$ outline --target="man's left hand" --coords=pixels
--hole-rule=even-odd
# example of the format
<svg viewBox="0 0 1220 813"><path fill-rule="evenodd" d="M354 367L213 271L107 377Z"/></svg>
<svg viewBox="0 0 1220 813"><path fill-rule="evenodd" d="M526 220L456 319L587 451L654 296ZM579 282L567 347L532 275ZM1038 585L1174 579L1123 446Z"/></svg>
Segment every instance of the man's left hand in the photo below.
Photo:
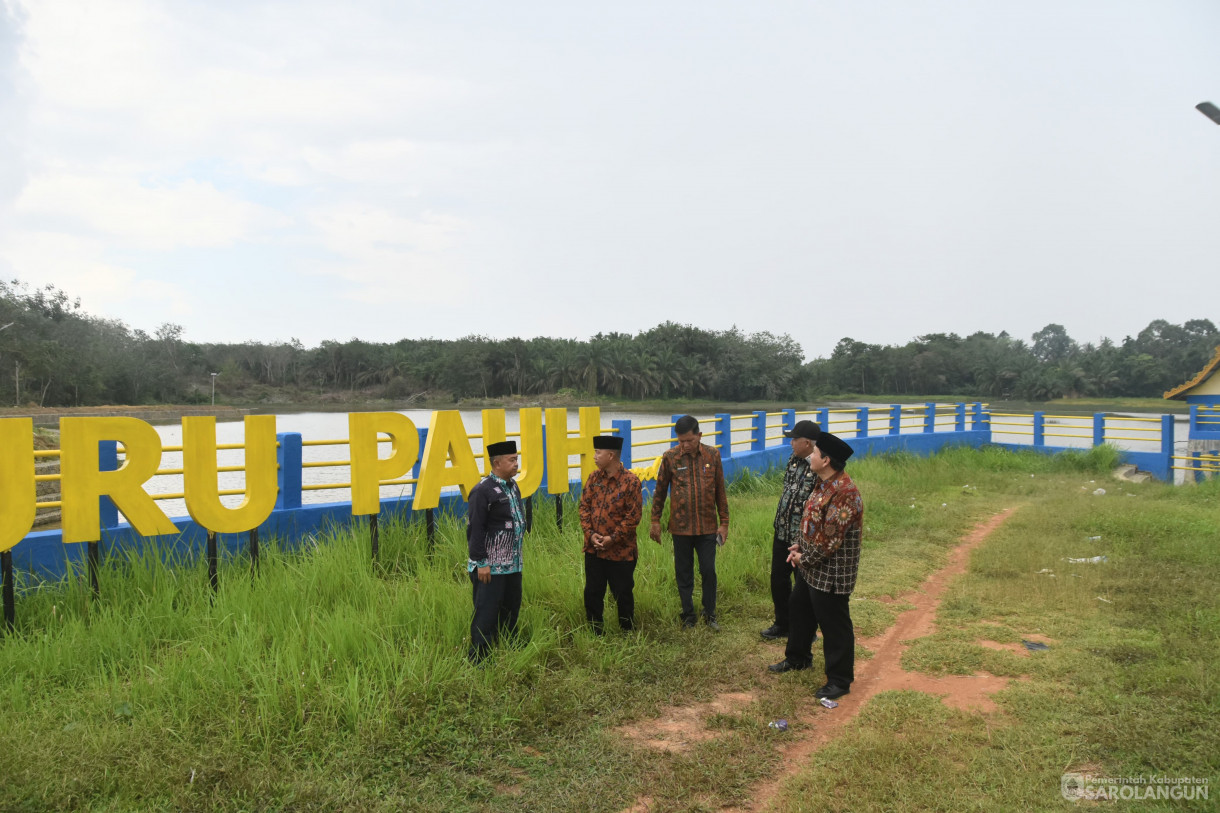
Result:
<svg viewBox="0 0 1220 813"><path fill-rule="evenodd" d="M720 544L724 544L727 543L728 537L728 525L723 523L718 529L717 534L720 538Z"/></svg>

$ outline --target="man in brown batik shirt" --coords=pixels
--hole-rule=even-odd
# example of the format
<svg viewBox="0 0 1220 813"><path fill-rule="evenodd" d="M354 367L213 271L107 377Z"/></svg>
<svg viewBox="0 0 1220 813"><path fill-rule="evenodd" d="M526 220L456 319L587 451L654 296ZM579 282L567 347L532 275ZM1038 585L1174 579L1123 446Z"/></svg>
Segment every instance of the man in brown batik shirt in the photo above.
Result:
<svg viewBox="0 0 1220 813"><path fill-rule="evenodd" d="M683 627L695 627L696 616L693 604L693 559L698 555L702 592L702 613L710 629L719 630L716 618L716 582L715 559L717 546L727 542L729 521L727 497L720 454L714 447L702 444L698 421L688 414L677 421L674 428L678 443L662 455L651 510L650 538L661 543L660 521L667 496L670 500L669 530L674 539L675 573L682 609L681 616Z"/></svg>
<svg viewBox="0 0 1220 813"><path fill-rule="evenodd" d="M634 628L634 572L638 558L636 531L642 516L642 491L639 479L624 467L620 458L624 439L613 436L600 436L593 438L595 469L582 489L579 505L579 514L584 539L585 581L584 600L587 620L596 634L603 634L604 595L608 584L616 603L620 628L627 632Z"/></svg>

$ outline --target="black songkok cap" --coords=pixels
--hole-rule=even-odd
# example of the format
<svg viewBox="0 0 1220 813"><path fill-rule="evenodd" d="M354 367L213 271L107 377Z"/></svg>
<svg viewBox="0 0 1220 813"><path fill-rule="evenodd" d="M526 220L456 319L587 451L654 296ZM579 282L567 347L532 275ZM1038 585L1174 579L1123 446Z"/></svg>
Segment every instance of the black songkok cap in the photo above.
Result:
<svg viewBox="0 0 1220 813"><path fill-rule="evenodd" d="M803 438L815 441L822 433L819 424L813 421L807 420L796 422L791 431L783 433L785 438Z"/></svg>
<svg viewBox="0 0 1220 813"><path fill-rule="evenodd" d="M602 435L600 436L595 436L592 441L594 449L607 449L615 451L621 451L624 444L624 439L620 437L611 435Z"/></svg>
<svg viewBox="0 0 1220 813"><path fill-rule="evenodd" d="M835 435L827 432L822 432L814 442L816 447L825 455L845 463L854 453L852 447Z"/></svg>
<svg viewBox="0 0 1220 813"><path fill-rule="evenodd" d="M517 454L517 446L515 441L509 440L490 444L486 448L487 457L492 457Z"/></svg>

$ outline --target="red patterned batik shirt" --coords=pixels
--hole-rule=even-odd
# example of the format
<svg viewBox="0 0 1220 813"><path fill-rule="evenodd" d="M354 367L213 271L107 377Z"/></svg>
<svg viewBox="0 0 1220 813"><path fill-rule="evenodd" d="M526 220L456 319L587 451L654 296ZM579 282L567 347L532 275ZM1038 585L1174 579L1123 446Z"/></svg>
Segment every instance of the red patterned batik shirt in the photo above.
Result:
<svg viewBox="0 0 1220 813"><path fill-rule="evenodd" d="M617 472L611 474L599 469L594 471L582 489L579 505L579 514L584 540L583 552L611 561L635 561L638 553L636 530L642 518L642 491L640 482L636 475L620 466ZM600 549L594 547L590 537L594 532L612 539Z"/></svg>
<svg viewBox="0 0 1220 813"><path fill-rule="evenodd" d="M861 496L855 484L845 472L837 472L829 479L815 484L803 511L801 525L799 570L808 584L816 589L837 594L849 594L854 590L859 563L864 510Z"/></svg>

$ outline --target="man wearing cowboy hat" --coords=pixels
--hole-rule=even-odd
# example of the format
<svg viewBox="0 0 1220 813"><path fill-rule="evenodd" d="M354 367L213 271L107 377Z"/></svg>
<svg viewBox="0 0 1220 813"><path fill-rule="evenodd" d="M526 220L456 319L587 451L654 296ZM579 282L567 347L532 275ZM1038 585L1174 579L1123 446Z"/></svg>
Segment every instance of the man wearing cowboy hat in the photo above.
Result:
<svg viewBox="0 0 1220 813"><path fill-rule="evenodd" d="M822 432L816 440L809 460L811 468L818 477L802 514L801 532L790 550L788 561L797 568L800 576L790 599L790 628L785 660L768 668L776 673L807 668L812 665L812 645L817 627L821 629L827 682L814 695L820 699L834 699L849 693L854 677L854 630L849 611L849 597L855 586L860 556L863 507L861 495L851 478L844 472L845 463L855 450L833 434Z"/></svg>
<svg viewBox="0 0 1220 813"><path fill-rule="evenodd" d="M627 632L634 627L634 572L638 558L636 531L642 516L642 489L638 478L622 465L620 458L624 438L613 436L593 437L595 469L583 487L579 503L579 514L584 542L583 546L585 573L584 601L587 620L596 634L603 634L604 595L608 584L616 604L620 628Z"/></svg>
<svg viewBox="0 0 1220 813"><path fill-rule="evenodd" d="M795 423L791 431L783 433L790 441L792 455L785 469L784 479L773 525L774 531L770 570L770 586L774 609L774 624L761 632L762 637L771 640L781 639L788 635L789 621L789 602L793 585L793 568L788 561L789 548L799 537L802 511L817 478L807 461L814 448L814 442L821 433L820 427L815 421L803 420Z"/></svg>
<svg viewBox="0 0 1220 813"><path fill-rule="evenodd" d="M472 586L474 610L468 659L476 665L486 658L499 634L515 634L522 596L522 554L525 520L520 490L514 479L520 466L515 440L488 444L486 451L490 462L490 471L468 494L468 570Z"/></svg>

